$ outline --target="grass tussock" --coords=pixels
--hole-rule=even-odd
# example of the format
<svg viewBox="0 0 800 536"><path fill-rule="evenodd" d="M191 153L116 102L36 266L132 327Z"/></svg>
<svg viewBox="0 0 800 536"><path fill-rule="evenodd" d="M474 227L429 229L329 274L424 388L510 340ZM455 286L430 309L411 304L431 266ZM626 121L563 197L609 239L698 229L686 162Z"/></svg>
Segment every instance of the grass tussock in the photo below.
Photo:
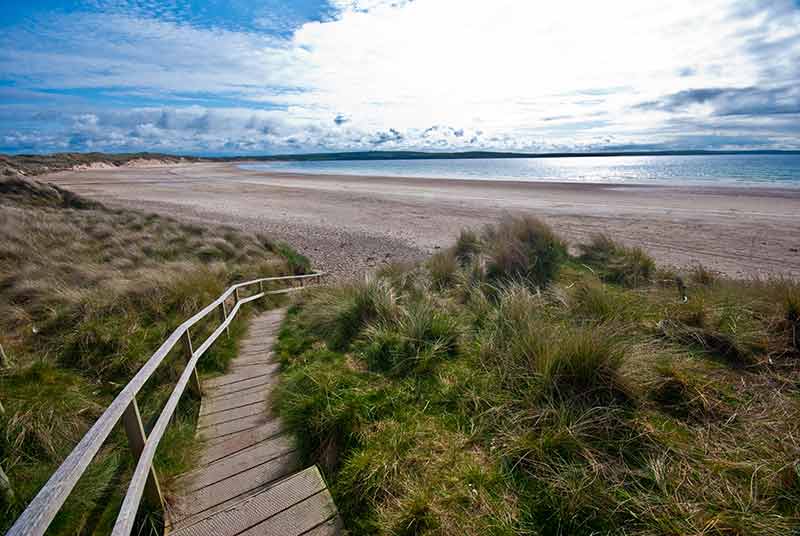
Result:
<svg viewBox="0 0 800 536"><path fill-rule="evenodd" d="M354 534L482 535L487 534L675 534L791 534L800 529L800 442L800 362L797 357L798 287L793 281L735 281L697 271L679 293L671 273L669 285L660 284L663 274L642 251L618 245L606 237L597 238L576 257L568 256L565 243L534 218L508 218L480 232L463 231L453 248L418 266L392 266L367 279L315 291L294 309L281 334L278 349L288 374L275 403L289 426L299 434L302 454L322 465L348 529Z"/></svg>
<svg viewBox="0 0 800 536"><path fill-rule="evenodd" d="M449 252L440 252L432 256L428 262L428 267L433 286L438 290L443 290L453 286L456 283L459 265L456 257L453 253Z"/></svg>
<svg viewBox="0 0 800 536"><path fill-rule="evenodd" d="M581 253L580 260L592 266L599 267L602 278L609 282L630 287L635 287L650 282L656 270L655 262L644 250L638 247L630 248L617 243L609 236L602 234L594 235L589 243L580 245Z"/></svg>
<svg viewBox="0 0 800 536"><path fill-rule="evenodd" d="M640 320L644 313L636 299L624 290L617 287L601 283L592 278L586 278L575 283L567 298L570 309L576 318L585 322L606 323L636 322Z"/></svg>
<svg viewBox="0 0 800 536"><path fill-rule="evenodd" d="M520 279L532 282L537 285L544 285L555 277L562 263L566 258L566 245L544 222L528 215L518 217L506 217L497 224L488 226L484 229L482 241L487 260L487 274L489 278L498 281Z"/></svg>
<svg viewBox="0 0 800 536"><path fill-rule="evenodd" d="M364 354L368 365L372 369L402 373L412 372L421 373L429 370L438 362L455 353L460 329L458 322L448 313L440 310L432 302L420 301L401 309L398 317L387 322L375 323L367 327L364 334L365 344Z"/></svg>
<svg viewBox="0 0 800 536"><path fill-rule="evenodd" d="M482 247L481 241L478 233L470 229L462 229L453 248L453 254L456 259L462 265L467 265L482 252Z"/></svg>
<svg viewBox="0 0 800 536"><path fill-rule="evenodd" d="M594 326L587 327L564 323L548 315L546 301L530 292L525 286L516 284L503 289L490 325L485 327L478 342L478 355L486 368L496 369L508 387L519 392L520 396L528 397L561 395L595 397L624 391L618 371L623 356L620 346L610 332Z"/></svg>
<svg viewBox="0 0 800 536"><path fill-rule="evenodd" d="M687 368L681 368L674 363L663 363L657 369L658 377L650 390L650 396L663 410L680 419L690 419L698 421L703 421L722 418L729 415L726 405L713 387L714 382Z"/></svg>
<svg viewBox="0 0 800 536"><path fill-rule="evenodd" d="M313 304L310 308L309 322L314 325L316 330L324 337L333 349L344 349L350 342L368 323L383 320L391 321L398 316L398 292L383 278L368 277L362 280L355 281L336 287L326 289L316 294Z"/></svg>
<svg viewBox="0 0 800 536"><path fill-rule="evenodd" d="M152 214L109 208L50 185L14 176L0 179L0 343L7 358L0 369L0 465L9 478L16 499L0 508L0 531L5 530L113 398L175 327L214 299L235 279L305 270L303 259L284 245L277 246L264 237L227 228L199 227ZM115 434L84 476L52 528L53 534L102 531L109 516L105 513L119 497L120 483L132 466L122 434ZM155 465L166 479L188 467L197 405L190 400L181 407L172 428L171 452L159 452ZM174 350L141 392L139 403L146 422L158 414L185 362L182 347ZM235 352L237 337L217 343L200 364L201 372L222 371ZM191 331L196 344L212 331L216 317ZM239 320L232 326L233 335L241 335L244 324Z"/></svg>

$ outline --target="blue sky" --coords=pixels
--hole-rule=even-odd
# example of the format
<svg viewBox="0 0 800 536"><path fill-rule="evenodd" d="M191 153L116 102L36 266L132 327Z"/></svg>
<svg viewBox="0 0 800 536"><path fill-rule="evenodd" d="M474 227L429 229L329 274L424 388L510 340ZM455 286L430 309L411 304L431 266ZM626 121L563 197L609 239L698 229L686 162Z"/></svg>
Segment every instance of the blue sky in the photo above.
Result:
<svg viewBox="0 0 800 536"><path fill-rule="evenodd" d="M449 150L578 151L612 149L800 149L800 4L799 0L732 1L728 0L616 1L612 2L503 0L170 0L2 1L0 15L0 152L109 151L157 151L192 154L254 154L348 150Z"/></svg>

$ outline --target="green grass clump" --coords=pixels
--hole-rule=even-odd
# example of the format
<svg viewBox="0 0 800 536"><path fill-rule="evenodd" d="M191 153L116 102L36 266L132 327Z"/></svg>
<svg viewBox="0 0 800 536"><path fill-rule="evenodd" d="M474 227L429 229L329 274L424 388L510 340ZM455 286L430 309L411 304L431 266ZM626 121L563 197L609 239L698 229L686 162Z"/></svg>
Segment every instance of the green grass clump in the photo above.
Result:
<svg viewBox="0 0 800 536"><path fill-rule="evenodd" d="M582 396L593 397L625 392L618 372L623 356L621 347L609 331L595 326L578 326L566 324L546 316L545 301L529 293L525 287L519 285L508 287L502 292L492 326L480 341L480 356L486 367L498 368L498 376L507 379L508 385L519 391L521 396Z"/></svg>
<svg viewBox="0 0 800 536"><path fill-rule="evenodd" d="M232 282L259 276L277 275L304 269L298 255L287 246L276 246L262 237L227 227L200 227L153 214L110 208L57 187L14 176L0 179L0 343L10 363L0 363L0 462L11 483L16 500L0 507L0 532L4 532L114 397L175 328L214 299ZM52 534L103 533L112 522L132 461L122 432L113 433L50 528ZM170 449L158 452L155 465L166 483L190 464L197 403L187 397L169 430ZM138 398L145 423L159 413L186 362L185 351L179 344L143 388ZM221 372L234 354L245 324L238 318L231 327L233 338L220 340L199 363L200 372ZM190 330L196 348L217 325L218 316L213 314Z"/></svg>
<svg viewBox="0 0 800 536"><path fill-rule="evenodd" d="M376 509L358 520L353 528L360 533L400 534L484 534L513 535L519 526L519 513L499 465L489 463L479 450L470 450L468 436L450 431L436 419L421 414L404 418L388 418L371 425L364 433L363 446L347 457L341 468L334 490L343 509L348 512L365 504L378 505Z"/></svg>
<svg viewBox="0 0 800 536"><path fill-rule="evenodd" d="M467 265L477 257L482 252L482 244L478 233L470 229L462 229L453 248L453 254L460 264Z"/></svg>
<svg viewBox="0 0 800 536"><path fill-rule="evenodd" d="M689 304L677 304L667 311L666 318L658 322L658 328L663 335L669 339L691 347L697 348L734 366L747 366L757 363L757 355L764 345L755 319L751 316L749 311L725 298L712 309L700 297Z"/></svg>
<svg viewBox="0 0 800 536"><path fill-rule="evenodd" d="M487 274L489 278L498 281L525 280L537 285L544 285L554 278L567 255L565 243L542 221L529 216L506 217L496 225L485 227L483 235L484 251L487 257Z"/></svg>
<svg viewBox="0 0 800 536"><path fill-rule="evenodd" d="M433 286L438 290L442 290L450 287L454 285L456 281L456 277L458 269L458 263L456 257L449 251L447 252L440 252L432 256L427 264Z"/></svg>
<svg viewBox="0 0 800 536"><path fill-rule="evenodd" d="M618 343L610 333L594 328L581 327L568 329L558 333L549 333L538 346L538 355L535 354L534 368L547 390L560 396L564 393L593 396L624 393L619 371L624 355Z"/></svg>
<svg viewBox="0 0 800 536"><path fill-rule="evenodd" d="M528 217L505 221L483 233L462 232L448 259L444 279L431 276L433 262L386 268L363 284L346 283L311 294L293 309L277 348L288 377L277 403L282 415L301 439L301 450L310 462L320 462L346 526L352 534L425 534L448 535L518 534L637 535L750 534L783 535L800 531L800 364L795 343L799 304L796 282L785 280L747 281L691 276L687 296L674 290L675 273L659 272L670 284L649 284L656 271L646 256L607 240L596 241L589 258L558 253L557 269L542 271L536 251L549 240L539 224ZM492 257L491 237L499 236L515 255Z"/></svg>
<svg viewBox="0 0 800 536"><path fill-rule="evenodd" d="M639 320L642 314L635 300L623 290L612 286L605 285L591 278L577 282L572 290L569 301L570 309L577 319L589 322L607 323L612 322L631 322Z"/></svg>
<svg viewBox="0 0 800 536"><path fill-rule="evenodd" d="M313 360L305 366L289 371L275 396L286 424L297 432L298 442L310 459L328 468L335 467L341 454L358 442L359 431L386 408L387 397L378 383L368 381L368 376L359 371L349 369L341 355L333 359Z"/></svg>
<svg viewBox="0 0 800 536"><path fill-rule="evenodd" d="M311 264L309 259L295 250L288 244L284 242L280 242L274 246L275 252L282 256L285 260L288 266L289 274L298 275L306 274L311 272Z"/></svg>
<svg viewBox="0 0 800 536"><path fill-rule="evenodd" d="M655 273L656 267L653 259L639 247L629 248L616 242L606 235L598 234L593 236L589 243L580 245L582 261L601 268L601 275L606 281L630 287L635 287L649 282Z"/></svg>
<svg viewBox="0 0 800 536"><path fill-rule="evenodd" d="M665 411L681 419L690 419L701 421L720 418L728 413L724 404L718 395L713 391L712 382L704 379L696 373L680 368L674 363L663 363L657 367L658 377L650 392L652 399L658 403Z"/></svg>
<svg viewBox="0 0 800 536"><path fill-rule="evenodd" d="M335 349L344 349L368 323L376 321L394 319L397 315L398 295L394 288L384 279L369 277L363 280L354 281L335 287L325 289L315 294L313 304L309 308L309 322L328 342Z"/></svg>
<svg viewBox="0 0 800 536"><path fill-rule="evenodd" d="M98 387L77 374L60 368L48 361L38 361L24 367L16 368L0 377L0 389L3 393L3 404L6 412L0 419L3 425L3 436L0 440L3 452L18 452L26 455L55 458L65 455L80 438L89 425L101 414L103 409L94 395Z"/></svg>
<svg viewBox="0 0 800 536"><path fill-rule="evenodd" d="M366 329L364 336L366 343L364 354L370 369L388 371L395 373L420 373L430 370L434 364L453 354L456 350L460 327L457 321L450 315L437 309L431 302L419 301L401 309L399 316L393 321L373 324Z"/></svg>

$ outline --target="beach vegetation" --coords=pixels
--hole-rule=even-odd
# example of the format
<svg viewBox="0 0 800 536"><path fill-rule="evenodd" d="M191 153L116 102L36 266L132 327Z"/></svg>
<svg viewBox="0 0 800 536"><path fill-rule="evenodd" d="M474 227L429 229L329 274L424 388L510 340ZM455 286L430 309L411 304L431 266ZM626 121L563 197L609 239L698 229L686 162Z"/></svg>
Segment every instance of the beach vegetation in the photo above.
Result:
<svg viewBox="0 0 800 536"><path fill-rule="evenodd" d="M797 357L798 285L792 280L733 280L720 274L685 277L686 289L676 293L677 270L658 268L645 252L599 236L567 253L567 243L534 217L509 217L482 230L461 233L447 263L447 285L434 275L436 261L387 267L368 279L343 283L305 295L291 311L277 344L287 374L274 404L300 440L300 451L308 462L320 463L348 530L354 534L584 534L748 534L785 535L800 531L800 361ZM371 295L358 306L353 295Z"/></svg>
<svg viewBox="0 0 800 536"><path fill-rule="evenodd" d="M0 178L0 345L3 357L0 366L0 463L13 491L13 499L0 501L0 533L6 530L101 413L173 329L219 296L229 284L246 278L290 273L305 269L288 246L276 246L264 237L222 226L200 226L134 210L109 207L48 184L16 176ZM134 465L123 433L117 429L98 454L50 528L50 534L104 533L114 520L124 485ZM174 477L191 466L198 401L187 395L181 403L164 443L171 447L158 451L155 465L167 494ZM146 426L151 426L169 395L187 359L182 346L172 351L137 397ZM248 307L231 326L231 338L221 338L199 362L200 373L218 373L226 368L245 330ZM217 314L192 328L196 347L216 326Z"/></svg>
<svg viewBox="0 0 800 536"><path fill-rule="evenodd" d="M595 234L588 243L579 245L581 251L580 260L585 263L598 269L601 276L605 281L631 287L650 282L657 268L654 261L641 247L627 247L615 241L606 234Z"/></svg>
<svg viewBox="0 0 800 536"><path fill-rule="evenodd" d="M458 271L458 261L456 255L450 251L438 252L430 258L427 264L433 286L439 290L449 288L455 284Z"/></svg>
<svg viewBox="0 0 800 536"><path fill-rule="evenodd" d="M528 281L534 285L545 285L554 278L567 255L566 243L559 238L547 224L536 218L529 216L507 216L494 225L484 227L482 241L487 261L486 268L489 279L499 282L517 279Z"/></svg>
<svg viewBox="0 0 800 536"><path fill-rule="evenodd" d="M470 263L482 250L480 237L478 233L470 229L462 229L453 247L453 253L456 259L463 265Z"/></svg>

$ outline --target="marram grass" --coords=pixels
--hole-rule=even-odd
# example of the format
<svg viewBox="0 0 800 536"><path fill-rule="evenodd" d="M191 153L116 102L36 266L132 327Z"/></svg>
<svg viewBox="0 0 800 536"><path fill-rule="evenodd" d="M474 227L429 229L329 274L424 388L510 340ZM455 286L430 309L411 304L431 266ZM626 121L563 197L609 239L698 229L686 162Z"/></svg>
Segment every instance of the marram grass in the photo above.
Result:
<svg viewBox="0 0 800 536"><path fill-rule="evenodd" d="M0 370L0 465L8 476L14 492L13 500L0 499L0 533L5 531L103 410L173 329L217 297L230 283L254 276L298 272L308 269L308 261L284 244L275 244L266 237L226 228L189 224L152 214L106 207L50 185L18 177L0 179L0 342L10 365ZM122 432L117 430L90 466L51 527L50 534L103 534L112 523L133 464ZM159 449L155 463L168 493L172 477L190 467L197 403L186 396L168 432L169 449ZM179 344L144 388L138 399L146 426L159 414L187 358ZM232 325L232 339L221 338L198 365L202 374L222 371L235 353L249 308ZM217 316L191 330L196 346L212 331Z"/></svg>
<svg viewBox="0 0 800 536"><path fill-rule="evenodd" d="M455 247L418 266L387 266L376 275L310 293L292 312L279 338L278 352L285 366L285 378L274 403L299 438L306 460L322 465L348 529L354 534L482 535L486 534L791 535L800 532L800 353L797 343L799 283L788 280L736 281L696 267L687 271L658 268L643 251L618 244L608 237L595 238L577 258L566 255L566 245L543 223L532 218L507 218L494 227L462 233Z"/></svg>

